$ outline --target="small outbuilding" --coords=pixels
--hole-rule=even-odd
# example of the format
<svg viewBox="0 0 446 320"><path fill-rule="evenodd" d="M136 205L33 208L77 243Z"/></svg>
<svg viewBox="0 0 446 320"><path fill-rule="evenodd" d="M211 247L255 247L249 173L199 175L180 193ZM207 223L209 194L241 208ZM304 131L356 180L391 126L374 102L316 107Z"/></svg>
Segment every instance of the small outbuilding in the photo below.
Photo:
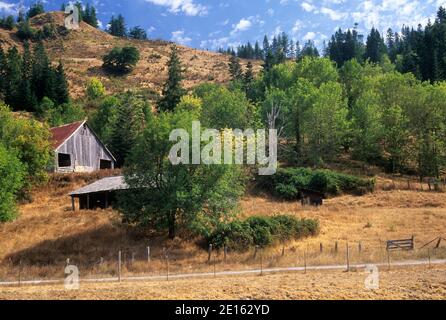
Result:
<svg viewBox="0 0 446 320"><path fill-rule="evenodd" d="M129 189L128 185L125 181L123 176L117 176L111 177L104 178L82 188L72 192L70 194L72 201L72 211L76 210L75 198L79 198L79 210L85 210L106 209L113 205L116 198L116 192Z"/></svg>
<svg viewBox="0 0 446 320"><path fill-rule="evenodd" d="M53 146L55 154L55 162L54 171L63 173L82 172L92 172L104 169L114 169L116 165L116 160L112 154L84 120L53 128L51 128Z"/></svg>

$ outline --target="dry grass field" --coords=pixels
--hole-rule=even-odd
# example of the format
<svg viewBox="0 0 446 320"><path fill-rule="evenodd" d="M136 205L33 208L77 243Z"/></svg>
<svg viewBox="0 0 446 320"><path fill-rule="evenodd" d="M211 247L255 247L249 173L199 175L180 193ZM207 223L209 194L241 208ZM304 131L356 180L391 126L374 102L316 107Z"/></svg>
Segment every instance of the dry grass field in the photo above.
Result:
<svg viewBox="0 0 446 320"><path fill-rule="evenodd" d="M114 210L82 211L72 212L70 200L67 195L70 191L111 173L105 172L92 175L52 176L49 184L33 192L34 202L20 206L20 216L16 221L0 225L0 280L63 279L66 259L79 267L82 278L116 276L118 250L123 252L123 276L154 275L165 275L167 266L162 253L165 247L169 253L169 274L234 270L243 270L257 268L303 266L305 256L307 265L346 264L346 244L349 243L350 263L386 263L385 240L414 237L417 250L407 253L392 253L390 261L427 260L428 248L419 249L423 244L437 237L446 235L446 194L426 191L427 186L418 186L419 190L405 190L406 182L379 178L377 192L362 197L346 196L330 199L320 208L302 208L298 202L281 202L262 195L247 195L241 202L240 214L245 217L252 215L270 215L284 213L320 219L321 231L317 237L286 243L283 256L281 244L266 250L254 258L253 249L243 253L229 252L226 263L221 252L214 253L211 263L207 261L207 253L199 243L183 234L172 242L164 236L152 235L122 225L119 215ZM80 292L66 292L59 286L0 288L0 298L112 298L231 298L311 299L350 298L445 298L446 269L440 265L432 268L422 267L383 271L382 289L377 293L363 290L364 273L359 270L347 274L340 271L312 271L307 274L289 274L212 279L178 280L167 283L161 282L109 284L83 284ZM445 242L439 250L429 250L432 258L446 258ZM146 246L151 246L152 260L147 263ZM334 250L338 241L338 252Z"/></svg>
<svg viewBox="0 0 446 320"><path fill-rule="evenodd" d="M155 95L160 93L164 82L167 77L167 62L169 58L171 42L154 40L146 41L132 40L114 37L87 24L82 22L79 29L70 31L67 35L59 35L54 39L45 40L45 45L54 64L63 61L69 82L70 92L73 98L83 97L85 92L85 86L89 78L94 77L100 78L109 93L121 92L130 89L139 91L144 90L149 94ZM186 70L184 84L185 88L190 88L204 82L227 83L229 79L228 64L228 56L204 50L198 50L178 45L180 57ZM137 66L130 74L123 76L113 76L102 71L102 57L114 47L132 45L139 49L141 57ZM64 14L60 12L51 12L32 18L32 27L40 28L46 23L52 22L60 28L64 23ZM14 45L21 49L21 43L12 31L0 29L0 44L6 47ZM260 62L253 61L255 71L260 70ZM246 65L247 61L243 61L241 65Z"/></svg>
<svg viewBox="0 0 446 320"><path fill-rule="evenodd" d="M187 299L200 300L227 299L254 300L283 299L287 300L302 299L308 300L323 299L429 299L442 300L446 298L446 266L437 266L431 269L423 267L385 271L380 272L379 290L368 290L364 285L366 274L362 271L346 273L342 271L295 273L260 276L230 277L203 279L148 282L135 282L88 284L81 284L79 290L73 291L65 290L62 284L58 285L34 287L18 287L0 288L0 299L129 299L133 300L170 299Z"/></svg>

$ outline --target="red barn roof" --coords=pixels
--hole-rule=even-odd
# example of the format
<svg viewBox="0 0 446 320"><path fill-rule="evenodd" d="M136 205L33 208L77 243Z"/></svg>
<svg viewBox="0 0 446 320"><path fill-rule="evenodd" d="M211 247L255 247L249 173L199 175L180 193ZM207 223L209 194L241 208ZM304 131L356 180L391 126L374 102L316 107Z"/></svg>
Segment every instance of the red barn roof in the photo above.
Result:
<svg viewBox="0 0 446 320"><path fill-rule="evenodd" d="M69 138L85 123L85 119L84 121L80 121L65 125L59 127L51 128L50 130L52 134L52 141L53 147L55 150L58 148Z"/></svg>

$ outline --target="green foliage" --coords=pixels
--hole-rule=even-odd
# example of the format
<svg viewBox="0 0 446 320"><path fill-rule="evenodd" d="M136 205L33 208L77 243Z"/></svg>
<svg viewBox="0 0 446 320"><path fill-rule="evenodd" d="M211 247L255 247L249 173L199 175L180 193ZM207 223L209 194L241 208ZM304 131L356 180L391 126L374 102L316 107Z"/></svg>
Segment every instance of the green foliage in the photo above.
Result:
<svg viewBox="0 0 446 320"><path fill-rule="evenodd" d="M3 28L9 30L13 30L16 25L15 21L14 16L10 15L9 16L0 18L0 28Z"/></svg>
<svg viewBox="0 0 446 320"><path fill-rule="evenodd" d="M202 111L201 120L203 125L209 128L222 129L228 128L233 129L243 129L253 127L255 116L254 108L248 100L243 92L236 89L231 91L224 87L219 85L208 84L208 85L199 86L195 91L196 96L202 99L202 106L206 106Z"/></svg>
<svg viewBox="0 0 446 320"><path fill-rule="evenodd" d="M133 39L140 40L147 40L147 33L144 29L139 26L135 26L129 30L129 37Z"/></svg>
<svg viewBox="0 0 446 320"><path fill-rule="evenodd" d="M355 59L362 60L364 52L364 45L360 40L358 32L356 28L355 29L344 32L340 29L334 34L328 44L327 50L327 54L331 60L336 62L339 67L343 66L345 62Z"/></svg>
<svg viewBox="0 0 446 320"><path fill-rule="evenodd" d="M235 56L231 56L230 58L229 67L229 71L231 78L232 81L242 81L243 77L243 73L242 68L240 63L240 59Z"/></svg>
<svg viewBox="0 0 446 320"><path fill-rule="evenodd" d="M93 77L95 78L91 78L87 84L86 91L87 97L91 100L95 100L104 97L106 93L105 88L101 81L97 78Z"/></svg>
<svg viewBox="0 0 446 320"><path fill-rule="evenodd" d="M103 68L111 72L120 73L127 73L131 71L135 67L138 62L140 58L140 54L137 48L132 46L126 46L122 48L118 47L113 48L108 54L103 57Z"/></svg>
<svg viewBox="0 0 446 320"><path fill-rule="evenodd" d="M30 6L30 8L27 13L27 15L26 13L27 19L29 19L40 14L44 13L45 11L43 3L40 1L38 1L36 2Z"/></svg>
<svg viewBox="0 0 446 320"><path fill-rule="evenodd" d="M23 165L15 155L6 149L4 145L0 141L0 222L5 222L13 220L17 216L16 201L16 194L24 186L25 170Z"/></svg>
<svg viewBox="0 0 446 320"><path fill-rule="evenodd" d="M37 31L33 28L30 25L29 21L27 20L18 24L17 31L17 35L20 39L25 40L34 39L36 36Z"/></svg>
<svg viewBox="0 0 446 320"><path fill-rule="evenodd" d="M108 96L103 99L98 108L94 112L90 118L89 123L94 131L101 139L104 143L108 145L110 143L113 130L113 125L115 122L118 109L118 105L120 104L120 99L115 96Z"/></svg>
<svg viewBox="0 0 446 320"><path fill-rule="evenodd" d="M273 244L278 241L283 242L295 239L297 240L306 237L316 235L319 231L319 221L311 219L299 219L290 215L277 215L279 216L266 217L254 216L244 221L235 220L228 223L220 223L207 237L208 244L213 244L214 248L220 249L226 246L232 250L245 251L249 249L249 247L256 246L266 247Z"/></svg>
<svg viewBox="0 0 446 320"><path fill-rule="evenodd" d="M198 230L203 230L218 223L222 219L227 218L236 206L243 190L243 185L239 168L231 165L188 165L184 164L174 165L169 160L169 154L174 142L169 141L169 137L173 129L183 128L189 133L195 116L183 111L176 111L149 117L145 130L139 138L126 162L125 177L128 184L132 187L132 191L123 195L120 202L120 210L129 222L139 224L160 231L169 231L169 238L175 238L178 227L184 228L190 232Z"/></svg>
<svg viewBox="0 0 446 320"><path fill-rule="evenodd" d="M22 56L15 47L11 47L5 55L2 49L0 49L0 71L2 78L0 82L0 94L4 97L4 101L15 110L35 111L39 113L41 111L38 107L45 96L53 101L57 105L64 104L69 102L68 85L62 62L55 68L51 65L42 42L38 43L32 51L29 44L26 40L23 46L24 48Z"/></svg>
<svg viewBox="0 0 446 320"><path fill-rule="evenodd" d="M373 27L367 39L367 41L364 56L364 60L368 60L373 63L379 63L381 60L382 56L386 53L387 49L385 45L384 40L378 30L374 28Z"/></svg>
<svg viewBox="0 0 446 320"><path fill-rule="evenodd" d="M183 88L181 83L183 79L183 75L184 71L181 61L178 54L178 49L174 44L171 48L171 52L170 59L168 63L168 78L163 88L162 94L162 98L158 104L158 109L161 111L174 111L181 99L181 98L186 92Z"/></svg>
<svg viewBox="0 0 446 320"><path fill-rule="evenodd" d="M77 104L71 103L65 103L57 105L55 104L49 99L45 97L42 102L39 106L39 112L51 127L55 127L85 119L86 114L82 106Z"/></svg>
<svg viewBox="0 0 446 320"><path fill-rule="evenodd" d="M8 107L4 105L0 105L0 142L9 150L14 150L17 157L24 165L26 174L25 185L26 188L34 184L40 183L46 180L47 174L46 170L52 159L52 147L50 141L50 133L47 127L36 121L27 119L17 118L11 112Z"/></svg>
<svg viewBox="0 0 446 320"><path fill-rule="evenodd" d="M146 123L146 119L151 112L150 106L143 100L139 98L132 93L128 92L122 96L119 103L116 107L115 113L116 111L115 117L109 125L111 126L110 135L110 139L108 143L112 152L116 158L118 166L123 166L133 147L139 134L143 131ZM113 116L113 112L109 114Z"/></svg>
<svg viewBox="0 0 446 320"><path fill-rule="evenodd" d="M289 168L285 169L279 169L275 176L262 178L259 185L266 191L271 192L277 196L287 200L294 200L298 199L303 191L317 192L329 196L339 195L343 193L360 194L373 191L375 184L375 180L369 180L328 170L315 170L304 168Z"/></svg>
<svg viewBox="0 0 446 320"><path fill-rule="evenodd" d="M127 31L124 17L120 14L116 17L112 16L111 20L109 23L108 31L111 35L119 37L125 37L127 33Z"/></svg>

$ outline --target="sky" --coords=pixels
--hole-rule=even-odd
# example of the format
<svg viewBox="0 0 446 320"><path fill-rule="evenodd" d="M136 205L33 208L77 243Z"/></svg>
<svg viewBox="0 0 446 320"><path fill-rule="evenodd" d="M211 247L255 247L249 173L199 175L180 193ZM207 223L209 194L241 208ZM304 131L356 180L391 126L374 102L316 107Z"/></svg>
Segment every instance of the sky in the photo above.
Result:
<svg viewBox="0 0 446 320"><path fill-rule="evenodd" d="M271 37L281 32L287 32L293 39L302 42L313 40L319 48L324 40L328 41L332 34L339 28L345 29L352 28L357 22L360 33L366 35L373 26L384 32L390 27L398 32L404 24L416 27L419 23L426 24L430 18L432 21L439 6L446 6L446 0L277 0L225 0L221 1L199 0L82 0L83 4L90 3L96 7L101 27L105 29L112 15L123 14L129 27L139 25L147 31L149 38L169 40L196 48L215 50L221 47L235 47L248 41L253 43L257 40L261 43L265 34ZM26 8L36 0L0 0L0 13L9 14L17 12L21 1ZM46 11L59 10L64 0L43 0Z"/></svg>

